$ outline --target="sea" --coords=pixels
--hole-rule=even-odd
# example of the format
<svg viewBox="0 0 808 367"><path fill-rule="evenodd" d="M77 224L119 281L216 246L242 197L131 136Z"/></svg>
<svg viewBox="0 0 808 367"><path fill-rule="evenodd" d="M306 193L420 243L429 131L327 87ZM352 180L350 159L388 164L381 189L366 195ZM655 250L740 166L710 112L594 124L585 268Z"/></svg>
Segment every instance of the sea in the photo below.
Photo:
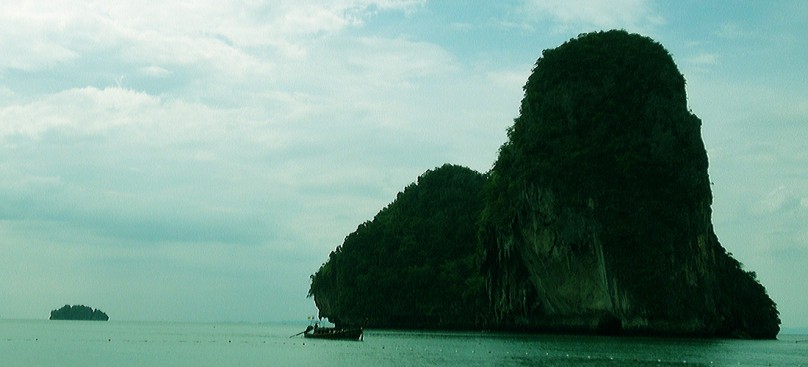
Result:
<svg viewBox="0 0 808 367"><path fill-rule="evenodd" d="M434 332L366 330L364 341L334 341L305 339L301 336L294 336L306 327L308 323L276 323L258 324L224 323L168 323L164 322L0 320L0 366L268 366L601 366L808 366L808 335L779 335L778 340L762 341L712 339L673 339L663 338L538 335L474 332Z"/></svg>

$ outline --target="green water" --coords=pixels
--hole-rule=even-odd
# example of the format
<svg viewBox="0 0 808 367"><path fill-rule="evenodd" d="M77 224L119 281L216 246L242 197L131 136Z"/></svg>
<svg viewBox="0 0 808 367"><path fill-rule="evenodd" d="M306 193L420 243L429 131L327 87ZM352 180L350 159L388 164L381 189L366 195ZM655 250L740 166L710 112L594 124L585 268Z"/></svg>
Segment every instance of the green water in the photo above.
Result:
<svg viewBox="0 0 808 367"><path fill-rule="evenodd" d="M808 366L808 336L783 335L776 341L706 340L515 335L511 334L366 331L365 342L312 340L289 336L303 330L306 325L256 324L202 324L115 322L27 321L1 320L0 325L0 366L325 366L617 366Z"/></svg>

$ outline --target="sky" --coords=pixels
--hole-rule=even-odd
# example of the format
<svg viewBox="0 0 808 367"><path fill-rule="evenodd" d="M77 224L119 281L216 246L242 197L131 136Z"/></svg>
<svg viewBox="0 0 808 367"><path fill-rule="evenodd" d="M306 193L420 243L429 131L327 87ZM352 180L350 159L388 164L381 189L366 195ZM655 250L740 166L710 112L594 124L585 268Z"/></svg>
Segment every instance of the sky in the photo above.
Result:
<svg viewBox="0 0 808 367"><path fill-rule="evenodd" d="M301 320L318 313L307 293L310 277L349 233L392 201L396 194L427 170L452 162L484 173L490 169L519 109L523 86L541 52L589 31L621 29L651 37L667 48L687 80L688 106L701 119L713 193L713 226L723 246L758 277L778 306L784 327L808 327L808 295L802 282L808 280L808 131L808 1L761 1L527 0L487 1L361 0L35 1L0 1L0 205L0 318L43 319L63 304L83 304L103 310L114 320L212 322L263 322Z"/></svg>

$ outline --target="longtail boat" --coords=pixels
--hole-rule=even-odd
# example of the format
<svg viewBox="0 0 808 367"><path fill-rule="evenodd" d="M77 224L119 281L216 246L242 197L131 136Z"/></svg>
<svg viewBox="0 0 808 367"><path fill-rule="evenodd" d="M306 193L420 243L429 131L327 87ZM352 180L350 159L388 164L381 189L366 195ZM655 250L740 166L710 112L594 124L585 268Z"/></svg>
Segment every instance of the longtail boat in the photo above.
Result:
<svg viewBox="0 0 808 367"><path fill-rule="evenodd" d="M305 338L325 339L338 340L350 340L363 341L363 328L359 327L353 328L342 328L320 327L315 327L309 326L303 333Z"/></svg>

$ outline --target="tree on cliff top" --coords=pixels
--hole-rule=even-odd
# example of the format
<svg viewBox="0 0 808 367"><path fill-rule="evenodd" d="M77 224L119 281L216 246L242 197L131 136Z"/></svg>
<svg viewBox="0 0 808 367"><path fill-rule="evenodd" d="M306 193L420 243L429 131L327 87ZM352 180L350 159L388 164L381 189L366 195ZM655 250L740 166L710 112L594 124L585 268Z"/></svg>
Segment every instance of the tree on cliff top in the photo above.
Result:
<svg viewBox="0 0 808 367"><path fill-rule="evenodd" d="M485 179L483 175L467 168L448 164L422 174L416 183L409 185L386 207L370 221L363 223L330 254L329 258L312 277L309 296L313 296L321 315L336 323L361 324L378 327L433 328L472 328L478 315L486 307L483 284L478 264L481 249L476 238L477 221L483 205L481 194Z"/></svg>

